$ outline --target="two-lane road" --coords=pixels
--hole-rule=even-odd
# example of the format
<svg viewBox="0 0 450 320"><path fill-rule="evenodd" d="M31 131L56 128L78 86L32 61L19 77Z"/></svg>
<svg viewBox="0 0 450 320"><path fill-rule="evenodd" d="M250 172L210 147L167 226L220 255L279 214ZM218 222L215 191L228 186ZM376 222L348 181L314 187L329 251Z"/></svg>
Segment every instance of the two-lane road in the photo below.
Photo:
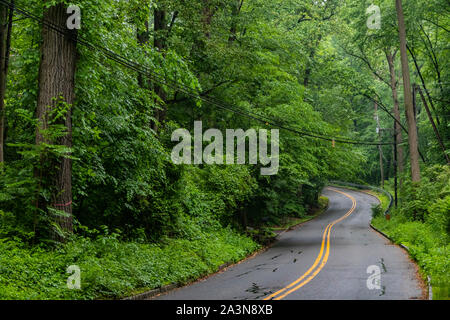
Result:
<svg viewBox="0 0 450 320"><path fill-rule="evenodd" d="M327 211L317 218L289 232L282 234L274 245L265 252L203 280L160 296L154 299L196 300L265 299L381 299L422 299L422 290L416 274L416 268L402 249L393 245L370 228L371 206L378 202L375 198L364 193L336 188L326 188L323 194L331 200ZM367 280L372 275L380 280ZM376 277L376 270L381 271L380 276Z"/></svg>

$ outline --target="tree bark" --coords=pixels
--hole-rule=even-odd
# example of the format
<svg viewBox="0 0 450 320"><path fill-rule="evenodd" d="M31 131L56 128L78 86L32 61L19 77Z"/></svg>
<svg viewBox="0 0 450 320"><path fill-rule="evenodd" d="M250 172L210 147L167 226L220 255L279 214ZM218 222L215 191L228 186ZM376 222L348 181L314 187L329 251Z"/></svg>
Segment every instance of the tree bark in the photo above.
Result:
<svg viewBox="0 0 450 320"><path fill-rule="evenodd" d="M166 10L163 8L158 8L154 10L154 29L155 33L154 40L154 45L159 51L163 51L166 47L166 36L165 32L167 31L167 17Z"/></svg>
<svg viewBox="0 0 450 320"><path fill-rule="evenodd" d="M402 69L404 90L405 110L407 119L409 135L408 133L410 154L411 170L411 177L413 182L417 182L420 181L420 168L419 163L418 140L417 127L414 115L412 95L411 89L409 69L406 44L406 32L403 11L401 0L396 0L396 7L398 20L398 24Z"/></svg>
<svg viewBox="0 0 450 320"><path fill-rule="evenodd" d="M392 94L394 105L394 115L397 122L400 122L400 112L398 98L397 83L395 69L394 60L394 56L388 51L386 51L386 57L388 62L390 74L390 83ZM403 149L401 145L402 141L402 131L400 126L396 125L394 129L396 138L397 148L397 158L398 172L403 172L404 168L403 161ZM401 186L401 180L400 183Z"/></svg>
<svg viewBox="0 0 450 320"><path fill-rule="evenodd" d="M48 141L41 131L49 128L51 112L62 102L72 106L75 96L76 43L73 39L77 34L76 29L70 31L65 27L68 16L65 4L58 4L44 10L44 19L66 32L63 34L43 25L42 30L42 36L41 55L39 71L39 88L37 110L37 117L39 121L39 127L36 131L36 144L38 145L44 142L72 147L72 132L71 107L67 112L61 121L67 129L67 134L56 141ZM65 156L58 159L50 159L51 163L45 165L47 172L43 172L44 177L50 177L49 186L53 188L50 206L67 214L67 216L56 216L55 220L63 232L69 233L73 232L72 203L72 161ZM64 238L55 233L53 237L61 242Z"/></svg>
<svg viewBox="0 0 450 320"><path fill-rule="evenodd" d="M5 114L6 82L8 70L11 34L12 24L13 10L8 10L8 7L1 5L0 8L0 163L4 161L4 152L5 130ZM11 2L14 4L14 1Z"/></svg>

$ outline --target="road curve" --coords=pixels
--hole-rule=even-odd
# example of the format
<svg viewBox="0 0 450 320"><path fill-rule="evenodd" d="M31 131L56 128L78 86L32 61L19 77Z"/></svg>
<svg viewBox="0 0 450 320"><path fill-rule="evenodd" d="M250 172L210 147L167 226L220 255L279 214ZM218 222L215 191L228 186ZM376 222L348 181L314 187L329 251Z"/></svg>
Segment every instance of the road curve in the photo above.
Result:
<svg viewBox="0 0 450 320"><path fill-rule="evenodd" d="M266 251L254 257L194 284L168 292L153 299L190 300L261 300L265 299L306 300L341 299L346 300L369 300L378 299L389 300L418 299L423 297L421 286L416 274L416 268L402 249L392 244L370 228L371 206L378 202L375 198L365 193L332 187L324 189L323 195L330 199L329 208L320 216L291 231L280 235L278 241ZM376 277L377 271L382 273Z"/></svg>

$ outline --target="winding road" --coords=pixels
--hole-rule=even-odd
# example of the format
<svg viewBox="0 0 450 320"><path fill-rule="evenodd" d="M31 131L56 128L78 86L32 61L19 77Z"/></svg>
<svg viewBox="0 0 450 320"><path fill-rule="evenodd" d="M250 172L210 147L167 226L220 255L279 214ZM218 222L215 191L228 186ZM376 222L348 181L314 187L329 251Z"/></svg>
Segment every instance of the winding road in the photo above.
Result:
<svg viewBox="0 0 450 320"><path fill-rule="evenodd" d="M416 267L403 249L393 245L386 239L370 228L371 206L379 201L375 198L365 193L338 188L329 187L323 190L323 195L329 198L329 208L320 216L288 232L281 234L275 244L262 253L196 283L163 294L153 299L190 300L267 300L271 299L312 300L335 299L368 300L379 299L388 300L423 299L423 293L416 271Z"/></svg>

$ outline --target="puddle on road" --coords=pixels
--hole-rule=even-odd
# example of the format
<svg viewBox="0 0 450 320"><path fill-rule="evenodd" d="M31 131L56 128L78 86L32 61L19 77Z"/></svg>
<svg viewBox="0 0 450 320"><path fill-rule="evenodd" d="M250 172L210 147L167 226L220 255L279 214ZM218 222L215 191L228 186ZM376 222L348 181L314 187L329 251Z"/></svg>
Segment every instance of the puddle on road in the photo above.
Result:
<svg viewBox="0 0 450 320"><path fill-rule="evenodd" d="M379 296L381 296L385 295L386 289L386 287L384 286L382 286L381 292Z"/></svg>
<svg viewBox="0 0 450 320"><path fill-rule="evenodd" d="M293 263L296 263L297 259L295 259L294 258Z"/></svg>
<svg viewBox="0 0 450 320"><path fill-rule="evenodd" d="M248 290L247 288L246 292L256 293L254 294L259 293L260 293L261 288L255 283L252 283L252 285Z"/></svg>
<svg viewBox="0 0 450 320"><path fill-rule="evenodd" d="M255 294L259 294L254 298L251 299L257 300L268 295L273 293L275 291L271 290L268 290L268 288L262 288L256 283L252 283L252 286L248 289L245 291ZM246 298L245 300L247 300Z"/></svg>

